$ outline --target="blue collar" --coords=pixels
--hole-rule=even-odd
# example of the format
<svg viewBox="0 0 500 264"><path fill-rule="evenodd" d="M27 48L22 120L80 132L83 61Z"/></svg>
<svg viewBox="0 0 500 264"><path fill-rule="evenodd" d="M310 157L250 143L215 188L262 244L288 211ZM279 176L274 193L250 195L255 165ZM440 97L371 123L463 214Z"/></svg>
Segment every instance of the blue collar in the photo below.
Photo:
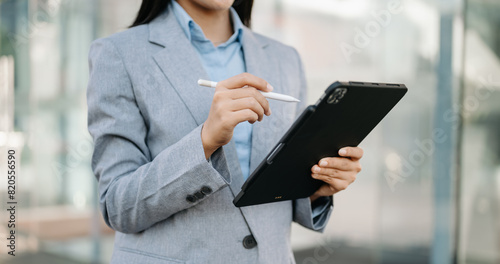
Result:
<svg viewBox="0 0 500 264"><path fill-rule="evenodd" d="M190 42L195 41L210 41L205 36L200 26L196 24L186 11L175 1L172 1L173 11L182 29ZM243 24L240 19L236 11L231 7L230 12L233 24L234 34L225 42L217 47L222 47L226 46L231 43L236 41L241 42L242 33L243 29Z"/></svg>

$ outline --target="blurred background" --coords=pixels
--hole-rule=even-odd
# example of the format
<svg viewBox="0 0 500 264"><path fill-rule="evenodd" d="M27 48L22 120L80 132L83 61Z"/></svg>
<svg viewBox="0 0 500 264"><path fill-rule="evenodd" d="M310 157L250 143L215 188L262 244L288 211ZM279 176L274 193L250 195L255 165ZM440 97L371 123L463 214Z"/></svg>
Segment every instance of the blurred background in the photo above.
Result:
<svg viewBox="0 0 500 264"><path fill-rule="evenodd" d="M297 264L329 263L500 263L500 1L493 0L254 0L253 30L297 48L304 62L308 81L309 102L314 103L328 85L335 80L349 80L405 83L410 90L403 100L369 136L361 145L365 150L363 169L356 182L346 191L335 196L335 209L325 234L318 234L293 225L292 238ZM125 29L132 22L141 0L1 0L0 5L0 181L1 222L0 227L0 263L108 263L112 252L113 232L104 225L97 207L96 181L89 167L93 144L86 127L86 88L88 77L87 55L91 41ZM8 227L7 158L8 150L16 151L17 168L16 257L8 256Z"/></svg>

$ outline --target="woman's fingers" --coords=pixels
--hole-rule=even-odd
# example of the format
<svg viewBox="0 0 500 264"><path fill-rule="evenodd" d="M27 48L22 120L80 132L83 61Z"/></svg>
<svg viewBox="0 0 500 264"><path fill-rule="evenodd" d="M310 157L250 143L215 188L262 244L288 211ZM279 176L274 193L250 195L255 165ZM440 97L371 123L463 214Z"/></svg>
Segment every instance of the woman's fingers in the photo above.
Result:
<svg viewBox="0 0 500 264"><path fill-rule="evenodd" d="M344 180L350 183L355 182L357 173L353 171L345 171L330 169L323 169L320 171L316 171L314 168L318 166L314 166L312 170L312 175L317 175L330 178L332 179L334 178Z"/></svg>
<svg viewBox="0 0 500 264"><path fill-rule="evenodd" d="M343 179L331 177L326 175L317 174L313 174L312 177L318 180L320 180L326 183L330 188L334 190L333 194L334 193L347 189L347 188L351 182L348 181Z"/></svg>
<svg viewBox="0 0 500 264"><path fill-rule="evenodd" d="M265 114L269 116L271 113L269 103L265 98L259 91L254 88L240 88L242 89L237 89L225 91L223 92L227 93L232 98L235 103L241 103L241 105L235 105L236 108L233 110L239 110L243 108L252 106L261 108Z"/></svg>
<svg viewBox="0 0 500 264"><path fill-rule="evenodd" d="M342 157L329 157L321 159L318 164L311 167L312 177L326 183L312 196L321 196L330 195L346 189L349 185L355 181L357 175L361 170L361 166L359 161L363 155L363 150L358 147L346 147L339 150L339 154Z"/></svg>
<svg viewBox="0 0 500 264"><path fill-rule="evenodd" d="M247 121L252 124L259 120L259 118L258 114L253 111L249 109L244 109L233 112L231 115L233 116L233 118L234 122L235 120L235 125L242 122Z"/></svg>
<svg viewBox="0 0 500 264"><path fill-rule="evenodd" d="M229 109L234 112L241 110L248 109L252 110L254 112L258 115L258 120L256 121L261 121L263 118L264 114L267 114L264 109L261 105L255 98L251 97L247 97L238 99L229 102Z"/></svg>
<svg viewBox="0 0 500 264"><path fill-rule="evenodd" d="M273 88L268 85L266 81L250 74L244 73L219 82L216 88L211 107L208 117L202 129L202 141L205 151L205 156L208 158L217 148L226 144L232 139L234 128L237 124L246 121L252 123L262 120L264 115L270 115L271 111L269 107L269 103L258 90L268 92Z"/></svg>
<svg viewBox="0 0 500 264"><path fill-rule="evenodd" d="M354 160L347 158L331 157L333 158L325 158L321 159L318 165L313 166L313 171L315 167L319 168L323 171L331 171L335 170L360 172L362 168L358 159ZM324 173L322 174L326 174L328 173ZM323 172L318 172L321 173Z"/></svg>
<svg viewBox="0 0 500 264"><path fill-rule="evenodd" d="M339 154L340 156L350 158L354 160L358 160L362 158L363 154L363 149L359 147L345 147L339 150Z"/></svg>
<svg viewBox="0 0 500 264"><path fill-rule="evenodd" d="M260 78L248 73L244 73L237 75L222 81L218 82L217 87L229 89L241 88L245 86L255 87L257 89L265 92L269 92L273 90L273 87L269 84L264 79Z"/></svg>

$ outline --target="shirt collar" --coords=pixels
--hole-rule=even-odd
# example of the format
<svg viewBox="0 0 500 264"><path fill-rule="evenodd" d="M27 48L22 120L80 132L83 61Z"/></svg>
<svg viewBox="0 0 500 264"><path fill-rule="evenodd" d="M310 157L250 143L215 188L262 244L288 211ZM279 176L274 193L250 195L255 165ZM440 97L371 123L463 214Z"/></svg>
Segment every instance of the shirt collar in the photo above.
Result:
<svg viewBox="0 0 500 264"><path fill-rule="evenodd" d="M174 0L172 2L173 8L173 12L182 29L186 35L190 42L195 41L210 41L205 36L200 26L196 24L186 11ZM231 6L230 10L233 26L234 32L232 36L224 43L217 47L223 47L231 43L236 41L240 42L243 30L243 24L240 19L236 11Z"/></svg>

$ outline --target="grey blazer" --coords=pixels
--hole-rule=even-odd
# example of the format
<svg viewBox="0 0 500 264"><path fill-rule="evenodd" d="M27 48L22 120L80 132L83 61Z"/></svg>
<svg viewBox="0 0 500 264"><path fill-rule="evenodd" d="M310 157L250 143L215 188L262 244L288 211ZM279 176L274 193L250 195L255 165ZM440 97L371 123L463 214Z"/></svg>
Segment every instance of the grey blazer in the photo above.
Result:
<svg viewBox="0 0 500 264"><path fill-rule="evenodd" d="M172 13L168 10L149 24L138 26L93 42L89 55L90 77L87 94L88 100L88 128L96 144L91 165L98 180L101 210L106 223L116 231L114 248L111 263L127 264L172 263L294 263L290 242L290 232L292 220L310 229L322 231L329 217L332 206L313 220L311 216L311 205L308 198L240 208L235 207L232 202L244 182L233 142L217 150L208 163L205 158L200 135L202 125L208 115L214 90L196 85L199 78L209 79L197 55ZM243 33L242 44L248 72L268 80L277 92L291 95L305 101L306 86L299 56L294 49L257 34L245 28ZM253 125L251 160L251 170L255 169L289 126L304 106L270 100L272 115Z"/></svg>

